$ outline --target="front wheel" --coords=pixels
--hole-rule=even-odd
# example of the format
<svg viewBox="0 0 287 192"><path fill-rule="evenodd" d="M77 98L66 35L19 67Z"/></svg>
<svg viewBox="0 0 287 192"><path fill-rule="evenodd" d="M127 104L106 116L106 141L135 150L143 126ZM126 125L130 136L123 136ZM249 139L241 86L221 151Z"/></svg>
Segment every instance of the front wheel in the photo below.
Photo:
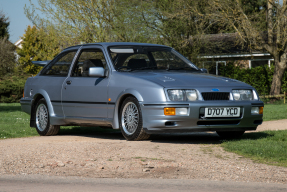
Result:
<svg viewBox="0 0 287 192"><path fill-rule="evenodd" d="M222 138L227 139L237 139L241 137L244 133L246 131L216 131L218 135Z"/></svg>
<svg viewBox="0 0 287 192"><path fill-rule="evenodd" d="M60 126L54 125L50 125L50 121L48 108L46 103L45 99L40 99L37 104L36 109L35 117L36 121L36 129L39 135L44 136L56 135L58 132L60 128Z"/></svg>
<svg viewBox="0 0 287 192"><path fill-rule="evenodd" d="M136 98L132 97L129 97L124 100L120 110L119 121L121 131L124 137L128 140L132 141L143 140L148 139L150 135L144 132L143 128L142 115L139 104Z"/></svg>

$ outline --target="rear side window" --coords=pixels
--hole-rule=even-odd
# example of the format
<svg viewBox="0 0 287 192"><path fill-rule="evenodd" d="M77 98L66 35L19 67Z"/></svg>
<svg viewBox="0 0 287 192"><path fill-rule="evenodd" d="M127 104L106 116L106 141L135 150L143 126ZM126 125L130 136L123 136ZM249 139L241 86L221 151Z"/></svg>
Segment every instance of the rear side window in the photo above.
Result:
<svg viewBox="0 0 287 192"><path fill-rule="evenodd" d="M68 75L69 69L72 63L74 57L77 51L78 50L73 50L75 51L66 52L61 54L55 59L45 68L43 70L41 73L41 75L62 76L64 76L64 77Z"/></svg>

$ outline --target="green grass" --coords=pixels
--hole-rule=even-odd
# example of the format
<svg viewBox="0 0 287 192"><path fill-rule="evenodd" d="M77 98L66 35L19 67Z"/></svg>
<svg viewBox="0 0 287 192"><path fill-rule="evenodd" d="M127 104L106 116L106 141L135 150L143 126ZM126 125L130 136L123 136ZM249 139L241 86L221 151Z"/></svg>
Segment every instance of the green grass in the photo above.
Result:
<svg viewBox="0 0 287 192"><path fill-rule="evenodd" d="M30 118L29 115L21 111L21 109L20 104L16 103L9 104L1 103L0 104L0 139L11 138L22 137L35 136L39 134L36 131L36 129L31 129L29 125Z"/></svg>
<svg viewBox="0 0 287 192"><path fill-rule="evenodd" d="M263 119L265 121L276 120L283 119L287 119L287 104L268 104L264 106Z"/></svg>
<svg viewBox="0 0 287 192"><path fill-rule="evenodd" d="M282 131L270 131L254 133L245 133L240 140L223 141L222 146L225 150L239 154L243 156L248 157L258 162L287 167L287 129ZM29 122L30 116L22 111L21 110L20 104L16 103L8 104L0 103L0 139L23 137L38 136L36 129L29 127ZM86 134L91 135L95 134L98 135L102 133L104 134L112 132L119 132L116 130L104 129L97 127L86 127L73 126L69 127L62 127L58 135L84 135ZM264 108L264 120L274 120L287 118L287 104L267 104ZM139 157L134 157L141 159L145 161L146 159Z"/></svg>
<svg viewBox="0 0 287 192"><path fill-rule="evenodd" d="M19 103L0 103L0 139L21 137L38 136L38 134L34 128L30 128L29 125L30 116L27 114L21 111L21 107ZM283 104L279 103L280 104L269 104L265 105L264 110L264 118L263 116L264 121L274 120L287 118L287 104ZM116 130L102 129L98 127L81 127L77 126L67 127L62 126L59 135L73 135L92 134L96 134L110 132Z"/></svg>
<svg viewBox="0 0 287 192"><path fill-rule="evenodd" d="M30 128L30 116L27 114L21 111L21 107L19 103L0 103L0 139L13 138L26 137L35 136L39 136L35 128ZM104 129L97 127L90 127L68 126L61 126L61 128L59 132L59 135L83 135L88 134L90 135L111 132L118 132L118 130Z"/></svg>
<svg viewBox="0 0 287 192"><path fill-rule="evenodd" d="M254 133L245 133L240 140L223 141L222 146L225 150L236 153L243 156L250 158L255 161L260 163L264 163L272 165L281 166L287 167L287 130L282 130L278 131L269 131Z"/></svg>

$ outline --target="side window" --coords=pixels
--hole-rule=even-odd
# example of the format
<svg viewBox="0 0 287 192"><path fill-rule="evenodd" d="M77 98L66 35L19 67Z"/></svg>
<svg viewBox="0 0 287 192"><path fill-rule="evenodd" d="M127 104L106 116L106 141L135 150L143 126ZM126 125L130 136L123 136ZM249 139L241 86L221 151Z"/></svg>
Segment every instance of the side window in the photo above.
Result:
<svg viewBox="0 0 287 192"><path fill-rule="evenodd" d="M75 65L71 76L78 77L88 77L89 75L89 68L92 67L102 67L107 70L107 66L105 58L103 53L101 49L83 49L81 53L77 60Z"/></svg>
<svg viewBox="0 0 287 192"><path fill-rule="evenodd" d="M67 76L74 57L77 51L77 50L74 51L66 52L60 55L45 68L43 70L41 73L41 75L61 76Z"/></svg>

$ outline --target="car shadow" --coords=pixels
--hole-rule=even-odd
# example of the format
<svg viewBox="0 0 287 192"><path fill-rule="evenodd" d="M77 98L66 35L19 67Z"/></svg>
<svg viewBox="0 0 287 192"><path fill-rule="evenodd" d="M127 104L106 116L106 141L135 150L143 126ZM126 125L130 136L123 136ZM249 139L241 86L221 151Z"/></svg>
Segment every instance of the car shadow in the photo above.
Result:
<svg viewBox="0 0 287 192"><path fill-rule="evenodd" d="M185 144L220 144L229 140L223 139L216 134L216 132L193 132L189 133L175 133L157 134L151 135L147 141L155 143L164 143ZM125 140L125 139L119 130L108 129L97 127L70 127L68 128L60 129L58 136L59 135L73 135L85 137L104 139L111 140ZM255 140L271 136L273 135L263 132L246 132L241 138L237 139L228 139L231 140Z"/></svg>

